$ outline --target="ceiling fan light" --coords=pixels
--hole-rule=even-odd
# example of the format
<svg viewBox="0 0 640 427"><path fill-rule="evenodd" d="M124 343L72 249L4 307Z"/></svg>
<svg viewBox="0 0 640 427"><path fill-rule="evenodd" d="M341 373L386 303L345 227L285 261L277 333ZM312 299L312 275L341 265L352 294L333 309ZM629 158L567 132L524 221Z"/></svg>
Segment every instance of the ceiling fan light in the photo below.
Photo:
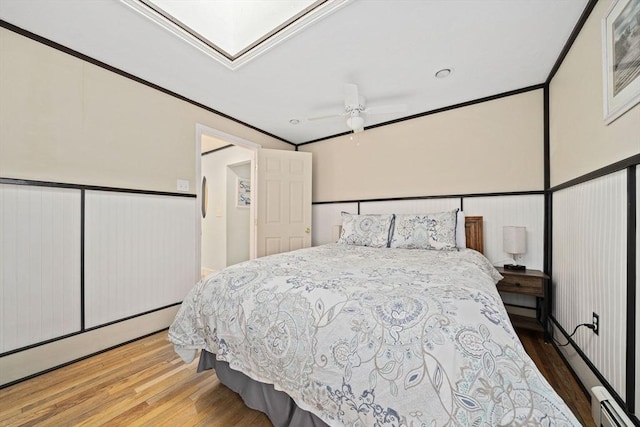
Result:
<svg viewBox="0 0 640 427"><path fill-rule="evenodd" d="M360 116L352 116L348 118L347 119L347 126L351 129L355 131L360 130L362 130L364 126L364 119Z"/></svg>

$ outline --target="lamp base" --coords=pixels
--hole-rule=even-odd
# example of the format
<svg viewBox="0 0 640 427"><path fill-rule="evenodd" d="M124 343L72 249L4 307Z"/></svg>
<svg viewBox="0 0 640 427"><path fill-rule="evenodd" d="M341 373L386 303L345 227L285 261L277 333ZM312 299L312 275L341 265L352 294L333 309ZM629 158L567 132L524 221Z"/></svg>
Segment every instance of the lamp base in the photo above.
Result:
<svg viewBox="0 0 640 427"><path fill-rule="evenodd" d="M522 265L514 264L505 264L504 267L505 270L524 271L526 270L526 266Z"/></svg>

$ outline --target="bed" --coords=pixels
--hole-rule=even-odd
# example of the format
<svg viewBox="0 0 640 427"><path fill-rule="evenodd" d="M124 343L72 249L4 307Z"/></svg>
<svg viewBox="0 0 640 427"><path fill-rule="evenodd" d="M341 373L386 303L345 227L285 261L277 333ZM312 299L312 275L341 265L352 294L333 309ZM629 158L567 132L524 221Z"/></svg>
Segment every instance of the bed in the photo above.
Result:
<svg viewBox="0 0 640 427"><path fill-rule="evenodd" d="M214 369L221 382L240 394L248 406L265 412L275 426L468 426L533 425L576 426L581 425L528 357L515 333L494 284L502 278L482 254L482 217L467 217L465 223L466 249L441 250L450 243L450 230L443 235L449 243L442 243L428 233L421 235L394 216L375 223L380 240L361 241L345 239L345 222L340 242L257 259L226 268L201 280L187 295L168 333L177 353L188 363L201 351L199 370ZM419 239L430 241L438 250L420 248ZM403 232L409 238L397 244ZM382 237L388 225L387 243ZM354 216L356 223L365 216Z"/></svg>

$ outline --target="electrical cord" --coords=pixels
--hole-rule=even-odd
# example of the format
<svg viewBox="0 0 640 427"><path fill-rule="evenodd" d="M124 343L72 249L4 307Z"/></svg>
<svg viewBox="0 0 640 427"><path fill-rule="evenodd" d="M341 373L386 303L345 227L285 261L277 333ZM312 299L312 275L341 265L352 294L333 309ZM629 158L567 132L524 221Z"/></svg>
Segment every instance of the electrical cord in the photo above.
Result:
<svg viewBox="0 0 640 427"><path fill-rule="evenodd" d="M591 323L584 323L577 325L573 331L568 337L568 338L572 338L576 333L579 327L584 326L588 328L588 329L595 330L595 325ZM556 340L554 336L553 339L559 347L563 347L569 345L571 341L569 339L566 344L562 344L557 340Z"/></svg>

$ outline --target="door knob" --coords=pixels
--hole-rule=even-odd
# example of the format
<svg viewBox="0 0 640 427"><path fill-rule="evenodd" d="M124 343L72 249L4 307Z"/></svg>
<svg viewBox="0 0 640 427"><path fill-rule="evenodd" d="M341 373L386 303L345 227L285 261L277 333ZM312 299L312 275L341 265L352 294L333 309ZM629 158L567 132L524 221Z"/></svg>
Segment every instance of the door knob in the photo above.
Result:
<svg viewBox="0 0 640 427"><path fill-rule="evenodd" d="M311 229L312 228L308 227L305 229L305 233L308 233L306 234L310 233Z"/></svg>

